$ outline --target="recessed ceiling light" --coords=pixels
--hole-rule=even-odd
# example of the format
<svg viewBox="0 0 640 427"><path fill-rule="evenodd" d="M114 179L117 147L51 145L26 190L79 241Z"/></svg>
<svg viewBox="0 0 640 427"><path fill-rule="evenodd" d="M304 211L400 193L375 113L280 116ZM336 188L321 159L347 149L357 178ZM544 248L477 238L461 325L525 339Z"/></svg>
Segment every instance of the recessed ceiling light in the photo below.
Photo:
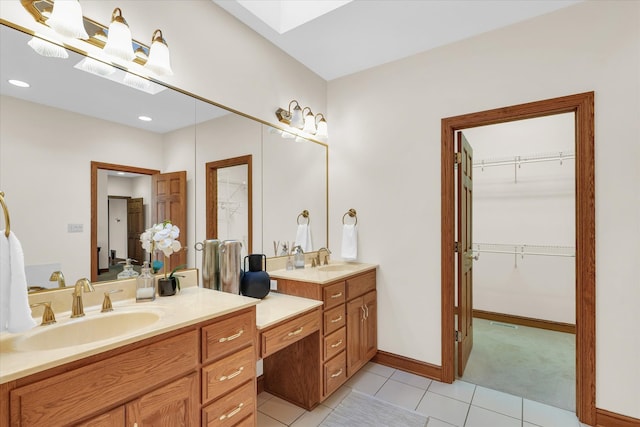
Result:
<svg viewBox="0 0 640 427"><path fill-rule="evenodd" d="M20 80L12 79L11 79L7 81L9 82L9 83L15 86L23 88L26 88L30 87L30 84L26 82Z"/></svg>
<svg viewBox="0 0 640 427"><path fill-rule="evenodd" d="M152 118L147 116L139 116L138 118L139 120L148 122L152 121Z"/></svg>
<svg viewBox="0 0 640 427"><path fill-rule="evenodd" d="M118 170L117 175L126 175L126 173L121 171L119 171Z"/></svg>

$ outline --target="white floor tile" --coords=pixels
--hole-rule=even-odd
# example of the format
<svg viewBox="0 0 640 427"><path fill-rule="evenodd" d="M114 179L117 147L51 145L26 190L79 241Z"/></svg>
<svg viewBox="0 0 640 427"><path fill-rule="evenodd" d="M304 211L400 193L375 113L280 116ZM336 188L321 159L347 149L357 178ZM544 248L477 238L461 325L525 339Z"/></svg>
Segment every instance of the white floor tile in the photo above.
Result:
<svg viewBox="0 0 640 427"><path fill-rule="evenodd" d="M523 420L541 427L578 427L579 423L575 413L565 410L525 399L523 401Z"/></svg>
<svg viewBox="0 0 640 427"><path fill-rule="evenodd" d="M292 423L305 412L305 410L277 397L273 397L260 406L259 411L280 422L289 425Z"/></svg>
<svg viewBox="0 0 640 427"><path fill-rule="evenodd" d="M427 391L424 397L416 409L416 411L428 416L433 417L457 426L462 427L465 421L469 407L469 404L463 402L458 400ZM431 427L431 421L429 421L428 426Z"/></svg>
<svg viewBox="0 0 640 427"><path fill-rule="evenodd" d="M351 387L347 386L348 385L343 385L337 390L328 398L322 402L322 404L331 408L335 409L344 398L352 391Z"/></svg>
<svg viewBox="0 0 640 427"><path fill-rule="evenodd" d="M260 427L286 427L285 425L278 421L261 412L257 412L257 425Z"/></svg>
<svg viewBox="0 0 640 427"><path fill-rule="evenodd" d="M374 395L382 386L388 379L379 375L374 374L364 370L362 370L357 373L348 381L347 381L346 385L352 388L367 394Z"/></svg>
<svg viewBox="0 0 640 427"><path fill-rule="evenodd" d="M437 419L432 417L430 417L426 427L454 427L453 425Z"/></svg>
<svg viewBox="0 0 640 427"><path fill-rule="evenodd" d="M521 420L507 416L502 414L478 407L471 406L466 420L465 427L521 427Z"/></svg>
<svg viewBox="0 0 640 427"><path fill-rule="evenodd" d="M428 391L452 398L468 403L470 403L476 386L472 384L459 380L455 380L452 384L437 382L439 381L432 381L429 387Z"/></svg>
<svg viewBox="0 0 640 427"><path fill-rule="evenodd" d="M486 409L518 419L522 419L522 408L523 400L522 398L498 391L479 386L477 386L471 403L472 405Z"/></svg>
<svg viewBox="0 0 640 427"><path fill-rule="evenodd" d="M417 375L399 370L396 370L389 379L391 379L425 390L427 390L431 383L430 379Z"/></svg>
<svg viewBox="0 0 640 427"><path fill-rule="evenodd" d="M369 372L388 378L396 371L394 368L389 367L372 362L368 362L362 369Z"/></svg>
<svg viewBox="0 0 640 427"><path fill-rule="evenodd" d="M291 427L315 427L319 426L328 415L332 412L332 408L322 405L318 405L313 411L309 412L307 411L292 424L291 423Z"/></svg>
<svg viewBox="0 0 640 427"><path fill-rule="evenodd" d="M264 403L273 397L274 396L267 392L261 392L257 397L257 406L259 407Z"/></svg>
<svg viewBox="0 0 640 427"><path fill-rule="evenodd" d="M418 405L425 393L425 390L390 379L389 379L375 395L375 397L385 401L407 409L413 411Z"/></svg>

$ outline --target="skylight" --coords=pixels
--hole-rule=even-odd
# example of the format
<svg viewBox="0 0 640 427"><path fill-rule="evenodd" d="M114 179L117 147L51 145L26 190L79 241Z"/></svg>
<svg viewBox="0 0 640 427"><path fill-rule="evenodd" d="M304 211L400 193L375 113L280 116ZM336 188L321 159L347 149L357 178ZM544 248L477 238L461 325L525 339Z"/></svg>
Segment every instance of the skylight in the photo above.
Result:
<svg viewBox="0 0 640 427"><path fill-rule="evenodd" d="M352 1L353 0L307 0L303 1L297 0L237 0L238 3L249 11L280 34L283 34L299 26L319 17L340 7Z"/></svg>

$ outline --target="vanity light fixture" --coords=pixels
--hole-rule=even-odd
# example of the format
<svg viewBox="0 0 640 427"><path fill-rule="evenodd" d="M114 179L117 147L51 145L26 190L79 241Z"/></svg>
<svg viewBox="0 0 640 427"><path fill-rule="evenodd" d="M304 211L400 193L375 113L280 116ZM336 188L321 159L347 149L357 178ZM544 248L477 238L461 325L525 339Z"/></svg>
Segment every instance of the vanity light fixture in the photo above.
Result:
<svg viewBox="0 0 640 427"><path fill-rule="evenodd" d="M116 72L116 68L108 64L89 57L86 57L78 63L75 67L87 72L100 76L105 77L111 75Z"/></svg>
<svg viewBox="0 0 640 427"><path fill-rule="evenodd" d="M294 128L302 129L303 125L303 117L302 110L297 100L292 100L289 104L288 110L280 108L276 111L276 116L280 122L284 123ZM293 110L292 110L291 106L295 103Z"/></svg>
<svg viewBox="0 0 640 427"><path fill-rule="evenodd" d="M108 38L103 50L107 54L115 58L128 62L135 59L135 54L132 45L132 39L131 32L127 23L123 16L120 8L115 8L112 14L112 19L108 31Z"/></svg>
<svg viewBox="0 0 640 427"><path fill-rule="evenodd" d="M310 108L311 107L306 107L303 109L304 122L303 132L311 134L315 134L316 131L315 118ZM305 115L304 113L307 109L308 111Z"/></svg>
<svg viewBox="0 0 640 427"><path fill-rule="evenodd" d="M160 76L173 75L170 63L170 58L168 46L165 39L163 37L161 30L156 29L152 36L152 41L149 50L148 58L146 63L145 68Z"/></svg>
<svg viewBox="0 0 640 427"><path fill-rule="evenodd" d="M60 46L38 37L32 37L31 39L27 44L37 53L41 56L55 58L66 59L70 56L67 51L64 47Z"/></svg>
<svg viewBox="0 0 640 427"><path fill-rule="evenodd" d="M318 113L315 117L316 125L316 131L315 136L316 136L323 139L328 137L328 128L327 123L323 114L322 113ZM317 119L320 118L320 120Z"/></svg>
<svg viewBox="0 0 640 427"><path fill-rule="evenodd" d="M47 25L59 34L65 37L83 39L89 38L84 26L82 10L78 0L56 0L53 5L53 9L50 17L46 20Z"/></svg>

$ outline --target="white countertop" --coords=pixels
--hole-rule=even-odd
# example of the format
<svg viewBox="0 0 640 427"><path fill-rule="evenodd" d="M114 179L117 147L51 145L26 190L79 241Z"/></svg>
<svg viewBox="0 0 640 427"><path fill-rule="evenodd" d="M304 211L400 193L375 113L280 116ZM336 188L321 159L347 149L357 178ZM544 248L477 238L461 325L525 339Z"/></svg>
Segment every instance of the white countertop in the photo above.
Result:
<svg viewBox="0 0 640 427"><path fill-rule="evenodd" d="M325 284L340 280L377 268L377 264L357 263L349 263L341 262L339 263L332 263L327 266L313 267L307 266L303 269L288 270L284 269L272 271L269 271L269 274L272 279L284 279L314 283L319 284ZM325 268L335 268L339 270L329 271Z"/></svg>
<svg viewBox="0 0 640 427"><path fill-rule="evenodd" d="M258 330L264 329L282 321L296 316L323 305L322 301L315 300L288 295L275 292L271 292L257 304L257 311L256 322Z"/></svg>
<svg viewBox="0 0 640 427"><path fill-rule="evenodd" d="M263 329L282 321L296 316L322 305L321 301L314 300L276 293L271 293L262 300L196 287L187 287L175 296L167 297L156 297L155 301L140 303L136 303L134 298L113 303L114 313L138 311L149 311L160 314L159 320L148 326L111 338L80 345L49 350L30 351L16 350L13 343L23 337L43 332L47 328L57 328L71 322L77 322L111 314L100 312L101 306L85 307L86 316L78 319L70 319L70 312L56 313L57 323L53 325L39 326L21 334L0 333L0 384L71 362L174 330L214 318L255 305L258 329Z"/></svg>

